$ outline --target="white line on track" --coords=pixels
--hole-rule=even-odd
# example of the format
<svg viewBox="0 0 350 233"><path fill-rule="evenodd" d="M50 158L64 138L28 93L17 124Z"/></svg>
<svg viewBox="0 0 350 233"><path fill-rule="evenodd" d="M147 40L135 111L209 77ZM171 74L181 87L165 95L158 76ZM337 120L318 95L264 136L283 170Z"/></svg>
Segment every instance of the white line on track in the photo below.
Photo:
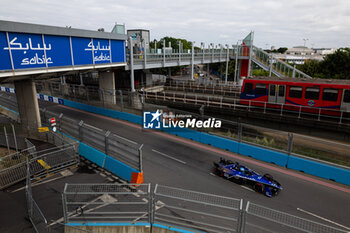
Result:
<svg viewBox="0 0 350 233"><path fill-rule="evenodd" d="M209 173L210 175L215 176L217 176L213 173Z"/></svg>
<svg viewBox="0 0 350 233"><path fill-rule="evenodd" d="M33 182L31 186L34 187L38 186L39 185L51 182L59 179L64 178L68 176L73 175L73 172L72 174L62 175L61 173L61 176L56 177L49 179L44 178L41 180L34 182ZM20 188L19 188L11 192L12 193L23 190L27 187L25 186Z"/></svg>
<svg viewBox="0 0 350 233"><path fill-rule="evenodd" d="M343 228L350 231L350 228L335 222L320 216L312 213L308 211L304 210L300 208L297 208L297 210L298 210L305 213L320 219L324 221L328 222Z"/></svg>
<svg viewBox="0 0 350 233"><path fill-rule="evenodd" d="M250 191L255 192L255 191L248 187L241 185L240 186L245 189Z"/></svg>
<svg viewBox="0 0 350 233"><path fill-rule="evenodd" d="M120 138L133 144L139 144L136 142L121 136L114 134L112 135L119 138Z"/></svg>
<svg viewBox="0 0 350 233"><path fill-rule="evenodd" d="M152 150L152 151L161 155L163 155L163 156L168 158L174 160L183 164L185 164L187 163L183 161L173 157L166 154L153 149Z"/></svg>

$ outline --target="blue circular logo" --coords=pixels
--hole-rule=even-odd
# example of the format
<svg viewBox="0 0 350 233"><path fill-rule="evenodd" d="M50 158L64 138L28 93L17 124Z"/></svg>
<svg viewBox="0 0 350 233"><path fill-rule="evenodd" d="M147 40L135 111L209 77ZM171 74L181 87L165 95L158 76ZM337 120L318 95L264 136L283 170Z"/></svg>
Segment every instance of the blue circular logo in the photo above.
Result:
<svg viewBox="0 0 350 233"><path fill-rule="evenodd" d="M315 105L315 101L313 100L309 100L308 103L309 106L314 106Z"/></svg>

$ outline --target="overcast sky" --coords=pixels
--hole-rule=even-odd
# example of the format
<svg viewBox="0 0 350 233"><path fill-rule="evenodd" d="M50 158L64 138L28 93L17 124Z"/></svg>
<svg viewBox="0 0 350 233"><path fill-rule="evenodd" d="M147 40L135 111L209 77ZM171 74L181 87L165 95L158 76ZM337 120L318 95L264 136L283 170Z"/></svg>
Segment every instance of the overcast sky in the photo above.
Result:
<svg viewBox="0 0 350 233"><path fill-rule="evenodd" d="M197 45L201 42L209 43L236 44L238 39L242 39L251 31L255 32L254 44L263 48L274 46L279 47L283 46L290 47L304 44L304 39L308 39L305 46L312 47L350 47L350 0L344 0L217 0L175 0L171 1L161 0L69 0L1 0L0 19L5 20L59 26L71 26L75 28L96 30L103 27L107 31L111 31L115 22L125 23L127 29L140 28L149 29L151 33L151 39L158 39L164 36L170 36L195 41Z"/></svg>

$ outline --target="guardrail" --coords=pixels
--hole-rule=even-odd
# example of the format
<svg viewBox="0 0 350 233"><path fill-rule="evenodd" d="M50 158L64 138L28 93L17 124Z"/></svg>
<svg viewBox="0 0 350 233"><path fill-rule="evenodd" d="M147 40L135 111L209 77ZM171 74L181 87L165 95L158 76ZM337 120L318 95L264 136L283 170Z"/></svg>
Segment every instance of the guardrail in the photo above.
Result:
<svg viewBox="0 0 350 233"><path fill-rule="evenodd" d="M290 77L303 78L307 78L312 79L312 77L306 74L285 62L279 59L275 58L274 59L273 53L268 53L261 49L255 46L252 46L252 50L253 60L254 61L262 63L263 66L266 66L266 69L270 71L270 76L272 71L274 73L278 76L281 77ZM253 59L255 58L256 60Z"/></svg>

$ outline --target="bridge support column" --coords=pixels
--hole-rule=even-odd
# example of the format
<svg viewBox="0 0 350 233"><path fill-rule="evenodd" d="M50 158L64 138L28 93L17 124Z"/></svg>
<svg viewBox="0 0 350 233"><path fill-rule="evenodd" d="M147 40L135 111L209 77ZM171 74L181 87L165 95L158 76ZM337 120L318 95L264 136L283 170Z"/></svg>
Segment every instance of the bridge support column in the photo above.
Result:
<svg viewBox="0 0 350 233"><path fill-rule="evenodd" d="M27 80L14 81L14 85L16 90L17 103L20 116L21 126L25 133L29 135L34 135L34 133L38 131L38 127L41 127L41 121L39 109L36 89L34 80L29 79L25 79Z"/></svg>
<svg viewBox="0 0 350 233"><path fill-rule="evenodd" d="M103 72L99 73L99 86L102 92L103 101L108 104L116 104L115 82L115 77L114 72L110 71L111 72Z"/></svg>

